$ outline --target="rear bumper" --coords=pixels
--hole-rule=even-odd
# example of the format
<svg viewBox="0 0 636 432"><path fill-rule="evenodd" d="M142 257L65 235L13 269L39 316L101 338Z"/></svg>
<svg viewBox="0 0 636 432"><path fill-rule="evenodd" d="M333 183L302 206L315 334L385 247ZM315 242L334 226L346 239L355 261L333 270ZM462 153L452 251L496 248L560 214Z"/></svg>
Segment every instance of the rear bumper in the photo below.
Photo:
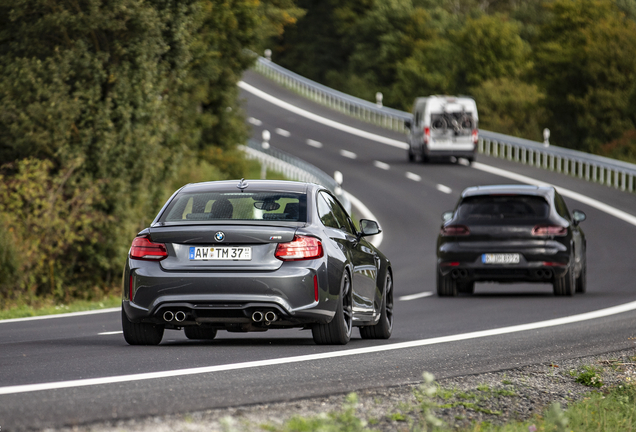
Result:
<svg viewBox="0 0 636 432"><path fill-rule="evenodd" d="M259 311L264 314L270 310L276 314L276 320L270 323L271 327L301 326L305 324L330 322L335 312L336 301L330 300L325 264L320 260L315 260L314 265L287 263L277 270L270 272L166 272L155 262L136 263L138 267L125 269L123 307L129 319L134 322L150 322L178 326L201 324L231 328L235 326L251 325L253 312ZM180 310L186 315L182 321L165 320L164 314L169 311L175 314ZM314 274L318 281L318 301L315 301ZM132 300L130 296L130 281L132 281Z"/></svg>

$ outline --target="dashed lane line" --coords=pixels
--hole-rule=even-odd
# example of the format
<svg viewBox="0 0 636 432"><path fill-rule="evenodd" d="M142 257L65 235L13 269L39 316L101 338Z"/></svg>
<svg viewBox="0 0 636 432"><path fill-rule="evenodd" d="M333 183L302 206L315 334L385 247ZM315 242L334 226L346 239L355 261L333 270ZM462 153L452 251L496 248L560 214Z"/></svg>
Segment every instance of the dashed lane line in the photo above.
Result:
<svg viewBox="0 0 636 432"><path fill-rule="evenodd" d="M380 169L384 170L388 170L390 169L390 165L386 163L379 161L377 161L377 160L373 162L374 166Z"/></svg>
<svg viewBox="0 0 636 432"><path fill-rule="evenodd" d="M310 139L307 139L306 142L309 146L311 146L315 148L322 148L323 146L324 145L320 142L315 140Z"/></svg>
<svg viewBox="0 0 636 432"><path fill-rule="evenodd" d="M433 292L428 291L430 292L424 292L408 295L402 296L397 299L400 301L407 301L428 297L433 295Z"/></svg>
<svg viewBox="0 0 636 432"><path fill-rule="evenodd" d="M451 194L452 193L452 189L451 188L441 184L437 184L436 188L437 190L447 194Z"/></svg>
<svg viewBox="0 0 636 432"><path fill-rule="evenodd" d="M291 133L288 131L280 128L276 128L274 132L284 137L290 137Z"/></svg>
<svg viewBox="0 0 636 432"><path fill-rule="evenodd" d="M250 117L246 120L251 124L252 124L256 126L260 126L262 125L262 121L253 117Z"/></svg>
<svg viewBox="0 0 636 432"><path fill-rule="evenodd" d="M357 154L353 152L346 150L340 150L340 154L344 157L351 159L355 159L357 158Z"/></svg>
<svg viewBox="0 0 636 432"><path fill-rule="evenodd" d="M410 172L407 171L405 174L406 177L411 180L419 182L420 180L421 182L421 176L418 175L414 173Z"/></svg>

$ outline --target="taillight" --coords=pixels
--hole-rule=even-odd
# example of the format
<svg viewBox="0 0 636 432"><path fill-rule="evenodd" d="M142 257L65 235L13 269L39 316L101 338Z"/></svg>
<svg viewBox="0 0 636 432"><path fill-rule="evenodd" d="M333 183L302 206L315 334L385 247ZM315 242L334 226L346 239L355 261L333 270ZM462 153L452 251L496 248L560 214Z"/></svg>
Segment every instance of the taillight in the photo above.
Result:
<svg viewBox="0 0 636 432"><path fill-rule="evenodd" d="M469 228L463 225L449 225L442 227L441 232L440 232L442 236L465 236L470 235Z"/></svg>
<svg viewBox="0 0 636 432"><path fill-rule="evenodd" d="M532 231L532 235L541 236L563 236L567 235L567 228L562 226L550 225L536 225Z"/></svg>
<svg viewBox="0 0 636 432"><path fill-rule="evenodd" d="M167 250L164 244L151 242L147 237L137 237L133 240L130 252L130 256L132 259L143 260L149 260L156 261L164 259L168 256Z"/></svg>
<svg viewBox="0 0 636 432"><path fill-rule="evenodd" d="M473 129L472 132L472 140L475 145L478 143L478 129Z"/></svg>
<svg viewBox="0 0 636 432"><path fill-rule="evenodd" d="M317 238L304 236L295 236L292 242L284 243L279 243L275 252L275 257L283 261L290 261L314 259L319 258L323 256L323 248L321 243Z"/></svg>
<svg viewBox="0 0 636 432"><path fill-rule="evenodd" d="M430 136L431 138L430 129L429 127L425 127L423 131L424 133L424 142L426 143L430 142Z"/></svg>

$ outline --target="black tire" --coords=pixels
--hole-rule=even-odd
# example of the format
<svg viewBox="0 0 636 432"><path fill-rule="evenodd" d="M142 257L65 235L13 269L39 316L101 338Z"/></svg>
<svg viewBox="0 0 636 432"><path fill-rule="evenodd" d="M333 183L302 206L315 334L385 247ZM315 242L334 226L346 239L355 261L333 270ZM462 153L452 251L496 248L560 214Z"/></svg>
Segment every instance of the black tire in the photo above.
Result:
<svg viewBox="0 0 636 432"><path fill-rule="evenodd" d="M459 293L467 294L472 295L474 292L474 281L469 281L471 282L467 282L457 283L457 289Z"/></svg>
<svg viewBox="0 0 636 432"><path fill-rule="evenodd" d="M450 274L445 276L442 275L439 269L437 271L437 292L438 296L443 297L456 297L458 292L457 288L457 284L456 280L451 277Z"/></svg>
<svg viewBox="0 0 636 432"><path fill-rule="evenodd" d="M348 343L351 337L353 317L351 279L348 272L345 270L341 281L339 301L333 319L328 324L317 324L312 327L312 333L315 343L321 345L344 345Z"/></svg>
<svg viewBox="0 0 636 432"><path fill-rule="evenodd" d="M553 291L555 296L573 296L575 292L576 286L576 282L573 267L569 267L565 275L561 277L555 278L553 285Z"/></svg>
<svg viewBox="0 0 636 432"><path fill-rule="evenodd" d="M384 292L381 309L381 315L378 323L372 326L359 327L361 338L364 339L389 339L392 333L393 321L393 283L391 273L387 271L387 276L385 284Z"/></svg>
<svg viewBox="0 0 636 432"><path fill-rule="evenodd" d="M416 158L415 154L414 154L409 145L408 156L408 161L410 162L414 162Z"/></svg>
<svg viewBox="0 0 636 432"><path fill-rule="evenodd" d="M211 340L215 338L217 334L217 329L212 328L208 328L196 326L185 326L184 329L185 336L189 339L194 340Z"/></svg>
<svg viewBox="0 0 636 432"><path fill-rule="evenodd" d="M164 332L164 326L148 323L134 323L129 320L122 306L122 325L124 338L129 345L157 345L161 342Z"/></svg>
<svg viewBox="0 0 636 432"><path fill-rule="evenodd" d="M421 162L425 164L429 162L430 160L429 156L425 155L422 151L421 158Z"/></svg>
<svg viewBox="0 0 636 432"><path fill-rule="evenodd" d="M586 262L584 261L579 275L577 279L576 280L576 293L585 293L587 288L586 266Z"/></svg>

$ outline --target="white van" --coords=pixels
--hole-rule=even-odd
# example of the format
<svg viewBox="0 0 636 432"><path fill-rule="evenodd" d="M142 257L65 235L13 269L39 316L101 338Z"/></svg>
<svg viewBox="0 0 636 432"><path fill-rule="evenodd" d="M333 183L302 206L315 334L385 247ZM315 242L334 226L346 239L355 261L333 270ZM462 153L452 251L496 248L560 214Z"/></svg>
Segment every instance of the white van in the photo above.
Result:
<svg viewBox="0 0 636 432"><path fill-rule="evenodd" d="M465 158L470 162L474 161L475 157L478 139L478 115L475 100L469 97L443 96L418 97L413 104L413 121L406 121L405 126L410 130L406 141L409 145L408 154L409 161L415 161L418 154L424 163L435 157L446 157Z"/></svg>

